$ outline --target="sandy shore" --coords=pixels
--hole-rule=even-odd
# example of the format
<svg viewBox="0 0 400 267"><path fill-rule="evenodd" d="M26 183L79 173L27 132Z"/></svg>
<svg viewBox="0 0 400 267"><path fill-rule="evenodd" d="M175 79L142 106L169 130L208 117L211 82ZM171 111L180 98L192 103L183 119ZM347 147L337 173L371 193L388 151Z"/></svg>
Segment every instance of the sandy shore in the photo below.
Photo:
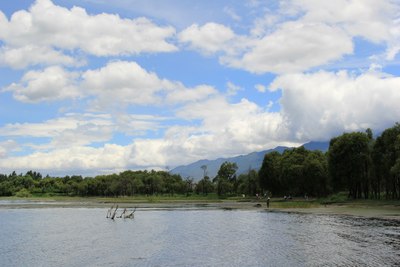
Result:
<svg viewBox="0 0 400 267"><path fill-rule="evenodd" d="M316 214L325 214L355 216L373 218L400 220L400 206L394 205L373 205L369 206L365 205L317 205L316 207L302 208L283 208L272 202L269 209L264 202L217 201L215 202L190 201L156 202L158 203L136 202L118 202L118 198L113 202L90 199L68 200L64 200L42 199L38 200L32 199L0 199L0 209L36 208L103 208L108 209L114 204L118 204L120 208L131 208L136 207L139 209L213 209L238 210L257 210L269 212L303 213Z"/></svg>
<svg viewBox="0 0 400 267"><path fill-rule="evenodd" d="M355 207L347 206L329 205L325 207L313 208L308 208L304 209L300 208L296 209L278 209L278 211L288 212L293 213L303 213L324 214L342 215L373 218L388 219L400 221L400 208L395 206L379 207Z"/></svg>

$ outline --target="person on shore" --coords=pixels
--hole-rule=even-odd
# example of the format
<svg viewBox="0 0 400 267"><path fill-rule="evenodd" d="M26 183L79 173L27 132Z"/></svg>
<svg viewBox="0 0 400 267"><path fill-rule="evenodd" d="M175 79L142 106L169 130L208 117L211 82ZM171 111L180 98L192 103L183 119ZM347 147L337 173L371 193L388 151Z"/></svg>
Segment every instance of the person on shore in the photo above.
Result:
<svg viewBox="0 0 400 267"><path fill-rule="evenodd" d="M270 198L271 197L267 197L267 208L269 208Z"/></svg>

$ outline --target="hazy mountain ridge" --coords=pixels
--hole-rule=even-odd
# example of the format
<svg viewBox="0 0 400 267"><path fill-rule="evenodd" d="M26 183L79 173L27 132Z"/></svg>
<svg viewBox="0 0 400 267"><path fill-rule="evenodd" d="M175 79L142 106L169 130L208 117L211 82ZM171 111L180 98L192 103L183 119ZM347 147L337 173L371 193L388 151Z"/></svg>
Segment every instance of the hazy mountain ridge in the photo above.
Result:
<svg viewBox="0 0 400 267"><path fill-rule="evenodd" d="M258 152L253 152L249 154L245 155L240 155L235 157L225 158L220 158L213 160L203 159L187 165L177 167L171 170L171 173L176 174L180 174L184 178L190 177L197 181L198 180L202 179L204 175L204 170L200 167L207 166L206 173L211 179L215 177L222 163L226 161L232 162L237 164L238 168L237 175L245 173L250 169L260 170L265 154L275 151L282 153L285 149L289 149L290 147L279 146L275 148ZM311 150L320 150L324 152L328 150L329 142L311 142L304 144L304 148Z"/></svg>

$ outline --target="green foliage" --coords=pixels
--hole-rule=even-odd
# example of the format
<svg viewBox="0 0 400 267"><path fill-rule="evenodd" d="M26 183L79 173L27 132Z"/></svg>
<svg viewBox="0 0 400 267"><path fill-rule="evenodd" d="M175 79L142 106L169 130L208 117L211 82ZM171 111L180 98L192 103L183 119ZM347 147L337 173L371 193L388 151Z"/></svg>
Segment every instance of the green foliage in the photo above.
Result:
<svg viewBox="0 0 400 267"><path fill-rule="evenodd" d="M257 194L268 192L269 196L281 197L285 195L319 197L325 197L332 192L336 193L324 201L329 202L340 202L349 197L354 199L365 198L375 198L400 199L400 124L396 123L393 127L386 129L375 141L370 128L364 133L358 132L346 133L331 139L328 153L324 154L319 151L310 151L302 147L285 150L282 154L274 152L265 155L262 166L259 171L251 170L247 173L236 176L237 167L235 163L225 162L221 165L217 175L212 181L207 175L207 165L201 166L205 177L196 183L190 176L184 179L179 175L174 175L164 171L125 171L118 174L102 175L84 178L78 175L59 177L44 177L39 173L30 170L24 175L13 172L9 175L0 174L0 196L12 196L25 197L33 195L38 196L73 196L88 197L93 196L109 198L124 197L151 196L151 201L157 201L161 197L185 196L186 201L194 197L204 197L208 195L219 198L234 197L243 195L253 196Z"/></svg>
<svg viewBox="0 0 400 267"><path fill-rule="evenodd" d="M266 155L259 173L260 184L263 190L270 192L275 196L282 195L319 196L327 195L330 191L329 182L329 178L327 170L327 161L325 155L319 151L310 151L302 147L285 150L282 155L277 152L273 152Z"/></svg>
<svg viewBox="0 0 400 267"><path fill-rule="evenodd" d="M209 193L214 192L214 190L215 188L213 183L211 182L209 177L207 176L204 177L204 178L199 181L195 187L195 192L198 194L208 195Z"/></svg>
<svg viewBox="0 0 400 267"><path fill-rule="evenodd" d="M17 197L23 197L23 198L32 196L30 192L25 188L22 188L22 189L18 191L15 195Z"/></svg>
<svg viewBox="0 0 400 267"><path fill-rule="evenodd" d="M333 194L328 197L319 199L319 202L322 204L328 204L339 203L343 203L349 200L347 192L339 192L334 194Z"/></svg>
<svg viewBox="0 0 400 267"><path fill-rule="evenodd" d="M375 169L374 189L374 194L380 197L380 192L384 190L385 198L400 199L400 176L398 170L399 169L398 165L400 161L400 124L396 123L393 127L387 129L377 138L373 147L372 158Z"/></svg>
<svg viewBox="0 0 400 267"><path fill-rule="evenodd" d="M243 195L255 196L256 194L260 192L260 187L259 182L258 175L257 171L253 170L249 170L247 174L243 174L239 175L239 176L236 183L237 193Z"/></svg>
<svg viewBox="0 0 400 267"><path fill-rule="evenodd" d="M236 180L236 172L238 168L236 164L237 163L225 162L220 166L220 168L215 179L213 180L216 182L217 186L217 193L220 197L221 196L234 193L234 188Z"/></svg>
<svg viewBox="0 0 400 267"><path fill-rule="evenodd" d="M27 191L32 192L36 195L54 195L77 196L98 196L111 197L132 196L140 194L145 195L172 194L189 194L194 186L192 180L183 181L179 175L172 175L163 171L126 171L119 174L103 175L97 176L93 178L89 177L85 178L81 176L67 176L63 178L57 177L46 177L35 180L29 175L17 175L14 171L10 176L4 175L0 175L0 196L10 196L15 195L20 192L20 196ZM41 175L36 173L34 177L41 177Z"/></svg>
<svg viewBox="0 0 400 267"><path fill-rule="evenodd" d="M349 190L349 195L353 198L360 198L363 196L368 199L369 189L369 181L371 169L370 153L371 154L369 143L370 143L370 139L367 133L354 132L352 133L346 133L338 137L332 139L330 143L328 158L329 164L329 169L332 180L333 189L337 192L345 189Z"/></svg>
<svg viewBox="0 0 400 267"><path fill-rule="evenodd" d="M281 154L275 151L265 155L263 162L258 174L261 188L277 194L281 194L283 190L280 179L281 173Z"/></svg>

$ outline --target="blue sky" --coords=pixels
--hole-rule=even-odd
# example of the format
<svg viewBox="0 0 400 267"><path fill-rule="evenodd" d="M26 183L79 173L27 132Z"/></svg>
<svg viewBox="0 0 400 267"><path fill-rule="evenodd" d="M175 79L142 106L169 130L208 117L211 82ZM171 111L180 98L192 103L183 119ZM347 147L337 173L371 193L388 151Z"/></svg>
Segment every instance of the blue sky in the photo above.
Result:
<svg viewBox="0 0 400 267"><path fill-rule="evenodd" d="M53 175L81 174L92 175L122 171L128 169L166 169L204 159L234 156L271 148L280 145L296 146L309 141L326 141L342 132L372 130L378 133L400 120L400 5L399 1L353 0L324 1L312 0L263 1L159 0L133 1L79 0L0 1L0 173L34 170Z"/></svg>

